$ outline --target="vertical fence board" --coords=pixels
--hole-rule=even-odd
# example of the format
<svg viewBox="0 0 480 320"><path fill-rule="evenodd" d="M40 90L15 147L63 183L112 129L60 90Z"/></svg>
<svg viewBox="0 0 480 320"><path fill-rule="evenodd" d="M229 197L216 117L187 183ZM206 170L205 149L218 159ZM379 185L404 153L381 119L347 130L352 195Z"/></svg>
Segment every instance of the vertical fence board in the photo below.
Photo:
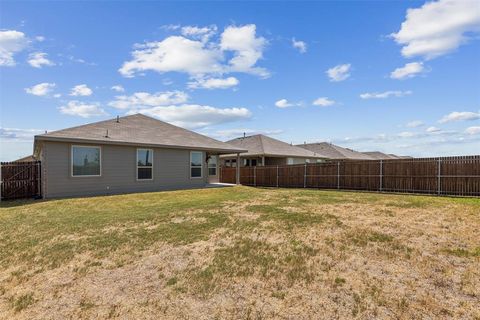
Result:
<svg viewBox="0 0 480 320"><path fill-rule="evenodd" d="M272 187L312 188L329 189L363 190L389 192L431 194L469 196L480 196L480 156L465 156L461 157L428 158L354 161L333 161L312 164L271 166L247 167L241 167L241 184L250 185ZM222 177L221 182L230 183L235 183L235 168L222 167Z"/></svg>
<svg viewBox="0 0 480 320"><path fill-rule="evenodd" d="M4 200L26 198L31 198L41 196L41 163L37 160L32 162L1 162L1 177L2 181L1 186L1 199Z"/></svg>

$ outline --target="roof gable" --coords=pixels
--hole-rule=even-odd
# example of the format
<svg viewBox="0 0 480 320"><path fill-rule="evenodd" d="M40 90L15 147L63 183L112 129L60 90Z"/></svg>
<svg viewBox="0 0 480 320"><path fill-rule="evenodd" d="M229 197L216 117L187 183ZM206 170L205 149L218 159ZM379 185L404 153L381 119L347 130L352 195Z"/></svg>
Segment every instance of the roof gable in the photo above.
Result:
<svg viewBox="0 0 480 320"><path fill-rule="evenodd" d="M265 156L288 157L317 158L323 158L314 152L307 150L298 147L273 138L260 134L258 135L242 137L227 141L227 143L235 146L241 148L248 150L248 152L240 154L243 156Z"/></svg>

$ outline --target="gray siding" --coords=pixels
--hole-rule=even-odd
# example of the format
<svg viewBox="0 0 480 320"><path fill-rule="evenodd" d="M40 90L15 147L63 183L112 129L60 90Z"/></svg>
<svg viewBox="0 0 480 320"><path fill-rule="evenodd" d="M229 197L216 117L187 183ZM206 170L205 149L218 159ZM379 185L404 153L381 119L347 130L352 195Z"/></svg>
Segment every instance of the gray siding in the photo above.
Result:
<svg viewBox="0 0 480 320"><path fill-rule="evenodd" d="M155 191L188 188L196 188L205 186L208 178L207 166L203 162L203 177L190 179L190 150L154 148L153 163L153 180L136 181L136 147L112 145L94 145L101 147L101 177L71 177L71 143L45 142L42 150L44 171L44 198L115 194L122 193ZM205 161L205 152L202 153Z"/></svg>

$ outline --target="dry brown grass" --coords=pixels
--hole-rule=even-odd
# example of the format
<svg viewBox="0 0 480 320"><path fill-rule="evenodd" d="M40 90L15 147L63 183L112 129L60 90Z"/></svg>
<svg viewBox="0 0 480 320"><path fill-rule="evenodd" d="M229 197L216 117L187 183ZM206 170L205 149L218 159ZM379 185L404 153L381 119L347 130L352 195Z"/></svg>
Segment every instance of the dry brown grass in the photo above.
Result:
<svg viewBox="0 0 480 320"><path fill-rule="evenodd" d="M192 318L263 319L360 318L407 319L444 318L480 319L480 200L308 190L235 188L183 191L54 201L12 203L0 209L0 319L120 318L125 319Z"/></svg>

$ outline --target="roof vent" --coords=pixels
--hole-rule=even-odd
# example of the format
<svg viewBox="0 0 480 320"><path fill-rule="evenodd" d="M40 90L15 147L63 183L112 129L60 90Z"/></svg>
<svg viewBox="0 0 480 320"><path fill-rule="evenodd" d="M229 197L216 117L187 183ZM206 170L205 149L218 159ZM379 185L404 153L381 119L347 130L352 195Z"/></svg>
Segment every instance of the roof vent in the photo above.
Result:
<svg viewBox="0 0 480 320"><path fill-rule="evenodd" d="M119 116L117 114L116 121L118 124L119 122Z"/></svg>
<svg viewBox="0 0 480 320"><path fill-rule="evenodd" d="M105 138L109 138L108 130L107 128Z"/></svg>

